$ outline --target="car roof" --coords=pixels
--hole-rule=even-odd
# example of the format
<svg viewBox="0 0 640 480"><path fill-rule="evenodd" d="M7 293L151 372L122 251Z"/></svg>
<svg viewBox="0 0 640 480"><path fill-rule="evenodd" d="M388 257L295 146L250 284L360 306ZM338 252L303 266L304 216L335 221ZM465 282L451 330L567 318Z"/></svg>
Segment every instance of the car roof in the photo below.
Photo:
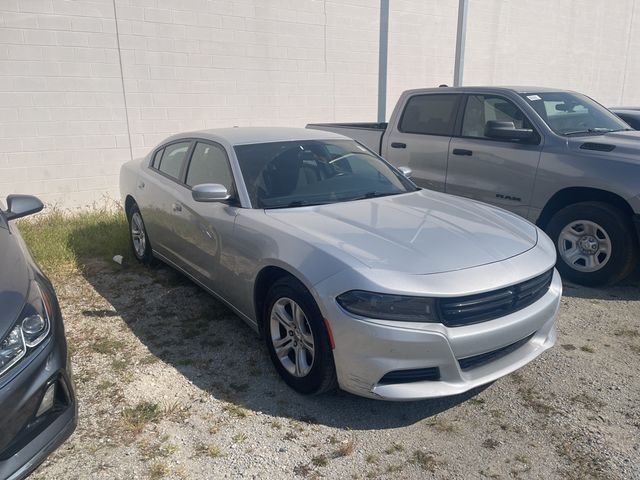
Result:
<svg viewBox="0 0 640 480"><path fill-rule="evenodd" d="M484 92L490 93L503 92L507 91L519 94L553 92L570 92L572 91L560 88L528 86L464 86L462 87L439 87L408 90L408 93L433 93L437 92L444 93L448 92L453 93Z"/></svg>
<svg viewBox="0 0 640 480"><path fill-rule="evenodd" d="M349 138L336 133L302 128L278 127L234 127L232 128L225 128L204 130L181 133L173 136L161 143L164 143L185 138L201 138L229 144L233 146L240 145L288 141L311 140L324 140L347 139Z"/></svg>

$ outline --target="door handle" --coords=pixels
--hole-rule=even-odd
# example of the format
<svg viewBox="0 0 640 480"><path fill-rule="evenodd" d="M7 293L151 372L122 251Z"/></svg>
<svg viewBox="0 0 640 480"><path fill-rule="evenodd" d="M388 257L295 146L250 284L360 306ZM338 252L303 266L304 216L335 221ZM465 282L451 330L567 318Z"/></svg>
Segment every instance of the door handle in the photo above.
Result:
<svg viewBox="0 0 640 480"><path fill-rule="evenodd" d="M463 149L453 149L452 153L455 155L468 156L472 156L473 152L471 150Z"/></svg>
<svg viewBox="0 0 640 480"><path fill-rule="evenodd" d="M403 149L406 148L406 144L405 143L397 142L392 142L391 145L392 148L399 148Z"/></svg>
<svg viewBox="0 0 640 480"><path fill-rule="evenodd" d="M182 207L181 204L177 203L174 203L172 206L174 212L180 212L182 211Z"/></svg>
<svg viewBox="0 0 640 480"><path fill-rule="evenodd" d="M137 185L137 186L139 189L143 189L145 185L143 181L139 181Z"/></svg>

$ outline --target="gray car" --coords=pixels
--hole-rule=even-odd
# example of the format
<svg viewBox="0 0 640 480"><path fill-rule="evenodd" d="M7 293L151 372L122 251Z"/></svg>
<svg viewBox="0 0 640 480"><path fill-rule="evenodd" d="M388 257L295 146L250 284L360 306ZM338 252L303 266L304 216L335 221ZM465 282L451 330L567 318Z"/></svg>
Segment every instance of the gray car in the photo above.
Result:
<svg viewBox="0 0 640 480"><path fill-rule="evenodd" d="M379 399L408 400L457 394L492 381L528 363L554 344L556 337L555 320L561 296L561 280L555 269L555 246L540 229L514 214L479 202L418 188L408 179L409 169L397 169L359 143L338 134L301 129L267 128L235 128L187 133L170 137L147 156L124 164L120 178L121 194L129 221L132 250L142 263L157 258L178 269L229 306L264 338L275 367L286 383L301 393L319 393L337 387L356 394Z"/></svg>
<svg viewBox="0 0 640 480"><path fill-rule="evenodd" d="M7 208L0 206L0 479L22 479L36 467L73 432L76 426L77 408L62 319L54 288L32 259L13 220L37 212L44 207L34 196L12 195L7 198Z"/></svg>
<svg viewBox="0 0 640 480"><path fill-rule="evenodd" d="M640 130L640 107L615 107L608 109L619 117L635 130Z"/></svg>

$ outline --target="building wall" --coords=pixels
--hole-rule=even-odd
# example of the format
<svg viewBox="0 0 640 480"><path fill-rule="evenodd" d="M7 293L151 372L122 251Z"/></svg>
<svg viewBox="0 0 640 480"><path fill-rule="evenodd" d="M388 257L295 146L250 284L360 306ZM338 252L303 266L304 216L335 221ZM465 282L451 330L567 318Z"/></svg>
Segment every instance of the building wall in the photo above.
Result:
<svg viewBox="0 0 640 480"><path fill-rule="evenodd" d="M311 121L374 121L377 115L379 0L40 0L0 0L0 197L10 193L33 193L50 203L71 208L103 203L105 197L118 198L118 173L122 162L145 154L164 137L179 131L235 125L281 125L302 126ZM464 84L535 84L580 90L607 104L640 104L640 56L634 54L640 46L640 1L622 0L605 4L599 0L470 0ZM402 90L452 82L458 0L391 0L390 4L387 118Z"/></svg>
<svg viewBox="0 0 640 480"><path fill-rule="evenodd" d="M640 3L635 0L617 0L613 3L594 0L520 0L516 2L500 0L469 0L468 21L464 77L464 83L470 85L535 85L577 90L590 96L607 106L626 104L640 105L640 57L638 48L640 41Z"/></svg>

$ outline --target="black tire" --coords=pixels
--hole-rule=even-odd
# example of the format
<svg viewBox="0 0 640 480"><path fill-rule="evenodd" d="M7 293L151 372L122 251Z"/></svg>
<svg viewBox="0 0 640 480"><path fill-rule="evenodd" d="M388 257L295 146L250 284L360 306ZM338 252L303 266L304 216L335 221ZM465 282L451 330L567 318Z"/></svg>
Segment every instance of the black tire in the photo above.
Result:
<svg viewBox="0 0 640 480"><path fill-rule="evenodd" d="M573 282L588 286L598 286L616 283L630 274L636 266L638 255L637 239L630 218L617 208L609 204L598 202L580 202L563 208L553 215L546 228L546 232L554 242L558 256L557 267L562 277ZM574 263L574 267L562 256L559 239L560 235L564 228L580 220L589 221L599 225L609 238L611 246L611 251L608 260L597 270L588 272L579 270L582 265Z"/></svg>
<svg viewBox="0 0 640 480"><path fill-rule="evenodd" d="M154 259L151 246L144 222L138 206L134 203L129 209L127 213L129 232L129 239L130 247L136 259L140 262L146 265L152 264ZM134 224L136 221L136 215L140 222L139 229L141 230L144 241L144 248L140 251L136 248L134 236Z"/></svg>
<svg viewBox="0 0 640 480"><path fill-rule="evenodd" d="M269 353L275 368L279 374L287 384L296 391L302 394L320 394L337 388L337 381L333 356L328 333L326 329L322 315L313 297L299 281L292 277L285 277L275 282L267 293L263 315L264 336ZM271 315L273 307L281 300L286 302L286 298L294 301L303 311L310 331L313 336L314 355L310 370L303 376L296 376L289 372L276 353L273 341ZM275 333L276 337L282 334L283 329L281 325L279 333Z"/></svg>

